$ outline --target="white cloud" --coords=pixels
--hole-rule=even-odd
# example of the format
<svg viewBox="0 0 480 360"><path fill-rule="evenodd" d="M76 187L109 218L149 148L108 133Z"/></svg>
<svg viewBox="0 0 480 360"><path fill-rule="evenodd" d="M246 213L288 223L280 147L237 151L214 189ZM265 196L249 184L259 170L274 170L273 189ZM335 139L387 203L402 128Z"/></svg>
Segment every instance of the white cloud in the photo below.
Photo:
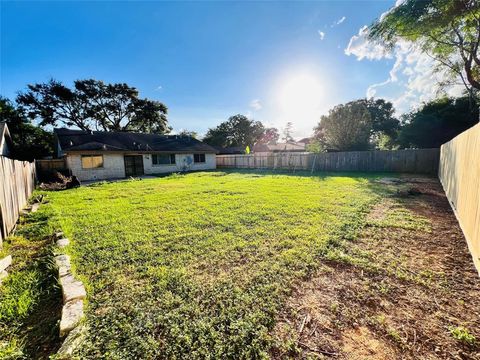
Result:
<svg viewBox="0 0 480 360"><path fill-rule="evenodd" d="M393 50L389 52L381 46L368 40L367 36L368 32L367 27L362 27L359 31L358 35L354 35L351 39L345 51L346 54L355 56L359 60L367 59L374 60L396 59L387 77L384 81L370 85L366 91L366 97L382 97L392 102L396 108L400 113L408 111L424 102L434 99L444 90L440 86L441 81L448 76L446 70L439 70L436 61L418 49L411 43L402 40L398 41ZM446 93L453 96L461 94L462 86L456 85L445 89Z"/></svg>
<svg viewBox="0 0 480 360"><path fill-rule="evenodd" d="M319 33L320 40L323 40L324 39L326 34L322 31L318 30L318 35Z"/></svg>
<svg viewBox="0 0 480 360"><path fill-rule="evenodd" d="M262 109L262 105L259 99L255 99L251 101L249 106L255 111L258 111Z"/></svg>
<svg viewBox="0 0 480 360"><path fill-rule="evenodd" d="M368 27L364 25L359 31L357 35L352 36L346 49L345 50L345 54L349 56L352 55L356 56L359 61L365 58L371 60L379 60L385 58L391 58L391 56L387 50L382 45L374 43L368 40Z"/></svg>
<svg viewBox="0 0 480 360"><path fill-rule="evenodd" d="M163 89L164 88L160 85L156 87L155 90L155 91L159 91Z"/></svg>
<svg viewBox="0 0 480 360"><path fill-rule="evenodd" d="M346 19L345 15L344 17L343 15L341 18L334 22L331 26L332 27L342 24Z"/></svg>

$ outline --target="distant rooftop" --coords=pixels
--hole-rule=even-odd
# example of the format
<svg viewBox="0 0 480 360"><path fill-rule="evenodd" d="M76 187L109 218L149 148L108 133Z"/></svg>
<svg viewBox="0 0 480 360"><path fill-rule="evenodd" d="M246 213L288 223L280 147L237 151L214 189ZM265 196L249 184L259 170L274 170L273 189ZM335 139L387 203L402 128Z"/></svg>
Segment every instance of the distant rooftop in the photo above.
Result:
<svg viewBox="0 0 480 360"><path fill-rule="evenodd" d="M258 144L254 145L253 150L255 152L280 152L284 151L291 152L302 152L306 150L306 146L305 143L287 142L288 143L266 144Z"/></svg>

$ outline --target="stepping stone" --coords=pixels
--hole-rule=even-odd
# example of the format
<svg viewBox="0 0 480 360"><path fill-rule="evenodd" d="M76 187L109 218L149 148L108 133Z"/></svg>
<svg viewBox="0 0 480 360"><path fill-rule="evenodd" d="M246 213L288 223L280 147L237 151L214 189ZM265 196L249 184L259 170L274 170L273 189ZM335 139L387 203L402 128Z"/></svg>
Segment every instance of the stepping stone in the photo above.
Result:
<svg viewBox="0 0 480 360"><path fill-rule="evenodd" d="M40 203L34 203L31 208L31 211L32 213L38 211L39 207L40 207Z"/></svg>
<svg viewBox="0 0 480 360"><path fill-rule="evenodd" d="M12 259L11 255L9 255L0 260L0 272L4 271L7 268L11 265L12 261Z"/></svg>
<svg viewBox="0 0 480 360"><path fill-rule="evenodd" d="M55 257L55 262L58 268L60 278L64 276L68 275L71 273L71 269L70 258L68 255L59 255Z"/></svg>
<svg viewBox="0 0 480 360"><path fill-rule="evenodd" d="M61 248L65 247L69 245L69 239L67 238L64 238L57 240L57 246Z"/></svg>
<svg viewBox="0 0 480 360"><path fill-rule="evenodd" d="M65 336L78 325L84 314L83 309L83 299L78 299L76 300L70 301L65 304L62 309L62 314L60 324L60 338Z"/></svg>
<svg viewBox="0 0 480 360"><path fill-rule="evenodd" d="M86 332L85 330L85 326L78 326L70 332L55 356L55 358L60 360L67 359L72 359L73 351L80 346L84 338Z"/></svg>
<svg viewBox="0 0 480 360"><path fill-rule="evenodd" d="M63 299L64 303L74 300L80 299L84 299L86 296L86 291L84 286L82 282L74 278L70 273L60 278L60 284L62 288Z"/></svg>

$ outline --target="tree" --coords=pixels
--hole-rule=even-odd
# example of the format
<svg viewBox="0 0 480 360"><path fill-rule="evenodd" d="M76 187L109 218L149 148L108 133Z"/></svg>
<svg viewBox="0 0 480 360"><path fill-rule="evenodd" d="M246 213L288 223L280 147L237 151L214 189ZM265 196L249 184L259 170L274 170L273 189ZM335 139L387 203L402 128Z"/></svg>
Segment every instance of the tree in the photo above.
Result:
<svg viewBox="0 0 480 360"><path fill-rule="evenodd" d="M316 133L324 132L324 140L328 149L341 151L360 150L365 150L369 148L372 123L371 116L366 106L363 102L353 101L346 104L338 105L331 109L327 116L322 116L319 124L315 130Z"/></svg>
<svg viewBox="0 0 480 360"><path fill-rule="evenodd" d="M356 100L361 103L364 103L371 116L371 126L370 133L371 137L370 142L376 147L382 149L390 149L395 146L394 142L395 142L400 126L400 121L394 116L395 110L392 103L384 100L385 99L375 99L372 98L368 99Z"/></svg>
<svg viewBox="0 0 480 360"><path fill-rule="evenodd" d="M315 148L318 150L323 148L341 150L364 150L373 146L380 148L391 148L398 132L400 123L394 116L395 111L392 103L386 101L382 99L361 99L355 100L343 105L339 105L329 112L329 116L322 116L320 123L314 129L314 138L317 146Z"/></svg>
<svg viewBox="0 0 480 360"><path fill-rule="evenodd" d="M241 114L233 115L226 121L214 128L209 129L203 140L205 142L210 145L226 147L244 147L249 146L251 147L257 143L262 137L264 135L265 129L261 122L252 120Z"/></svg>
<svg viewBox="0 0 480 360"><path fill-rule="evenodd" d="M435 59L441 68L446 68L453 78L460 78L472 96L474 89L480 90L480 59L478 52L480 41L480 2L476 0L408 0L395 7L369 27L369 39L382 43L391 49L401 39L415 43L422 51Z"/></svg>
<svg viewBox="0 0 480 360"><path fill-rule="evenodd" d="M47 83L28 85L28 91L17 96L17 103L24 108L30 118L35 119L40 118L40 126L61 124L68 127L75 126L83 130L124 131L132 131L148 133L168 133L171 129L168 125L166 116L167 112L166 106L160 102L146 99L139 98L138 90L123 83L109 84L92 79L74 81L74 89L70 89L57 81L51 80Z"/></svg>
<svg viewBox="0 0 480 360"><path fill-rule="evenodd" d="M282 140L285 142L293 142L294 140L292 136L293 127L293 123L288 121L283 131L283 135Z"/></svg>
<svg viewBox="0 0 480 360"><path fill-rule="evenodd" d="M457 99L447 98L438 99L425 104L419 109L404 115L403 120L404 124L400 132L398 140L401 147L408 148L436 148L477 123L479 116L478 108L471 108L470 105L469 97L462 97Z"/></svg>
<svg viewBox="0 0 480 360"><path fill-rule="evenodd" d="M198 138L198 133L194 131L191 131L184 129L178 133L179 136L186 137L190 137L196 139Z"/></svg>
<svg viewBox="0 0 480 360"><path fill-rule="evenodd" d="M46 131L39 127L33 125L25 115L22 110L14 106L10 100L0 97L0 122L6 122L12 138L13 144L12 154L14 158L21 160L33 161L35 159L39 159L44 157L53 155L54 149L53 145L54 141L54 137L52 133Z"/></svg>
<svg viewBox="0 0 480 360"><path fill-rule="evenodd" d="M258 141L259 143L268 144L273 144L277 143L280 136L277 128L271 127L273 128L265 128L264 132L260 139Z"/></svg>
<svg viewBox="0 0 480 360"><path fill-rule="evenodd" d="M307 152L316 153L321 153L325 151L325 145L320 140L314 139L312 142L306 145L306 150Z"/></svg>

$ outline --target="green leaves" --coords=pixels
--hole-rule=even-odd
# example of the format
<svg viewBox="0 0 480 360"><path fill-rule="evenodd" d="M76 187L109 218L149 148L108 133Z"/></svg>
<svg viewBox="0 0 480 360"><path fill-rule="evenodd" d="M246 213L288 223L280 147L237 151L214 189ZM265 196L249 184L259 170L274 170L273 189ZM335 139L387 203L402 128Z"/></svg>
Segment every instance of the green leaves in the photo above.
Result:
<svg viewBox="0 0 480 360"><path fill-rule="evenodd" d="M139 98L138 90L124 83L109 84L95 79L75 80L73 89L68 88L61 83L52 79L47 83L28 85L28 91L19 95L16 100L27 112L28 116L33 119L41 119L40 125L53 125L62 124L68 127L76 126L83 130L93 130L100 129L106 131L131 131L149 133L167 133L171 131L166 118L167 108L163 103L152 100Z"/></svg>
<svg viewBox="0 0 480 360"><path fill-rule="evenodd" d="M380 42L390 49L394 48L397 42L401 39L411 42L438 61L440 67L445 68L455 76L455 80L462 80L468 89L475 89L480 90L480 58L478 54L478 50L480 43L480 2L472 0L461 1L443 0L428 0L424 1L408 0L393 8L369 27L369 39L376 42Z"/></svg>
<svg viewBox="0 0 480 360"><path fill-rule="evenodd" d="M233 115L226 121L214 128L209 129L203 140L205 142L211 145L226 147L241 147L252 146L265 136L268 141L272 141L274 139L278 139L278 133L275 128L265 129L261 122L252 120L241 114Z"/></svg>

